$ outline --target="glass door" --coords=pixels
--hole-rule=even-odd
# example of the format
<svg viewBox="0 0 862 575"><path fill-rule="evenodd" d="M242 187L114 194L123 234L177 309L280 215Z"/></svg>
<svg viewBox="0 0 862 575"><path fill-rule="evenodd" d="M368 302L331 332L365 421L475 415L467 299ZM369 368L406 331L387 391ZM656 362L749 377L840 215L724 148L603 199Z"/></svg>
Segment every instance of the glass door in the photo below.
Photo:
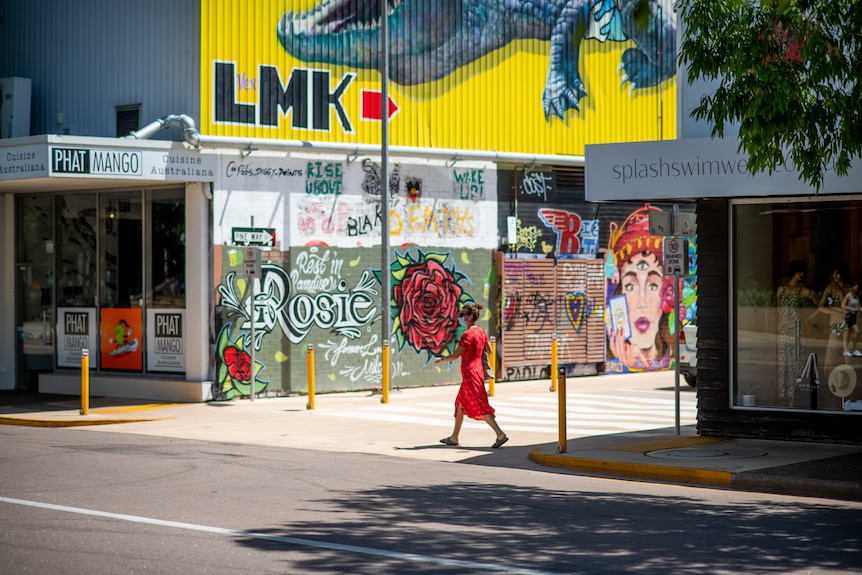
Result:
<svg viewBox="0 0 862 575"><path fill-rule="evenodd" d="M141 191L100 193L99 286L100 310L100 369L105 370L143 371L143 307L144 303L143 282L143 204Z"/></svg>
<svg viewBox="0 0 862 575"><path fill-rule="evenodd" d="M16 258L16 319L18 335L16 389L38 390L38 374L54 371L54 325L53 312L54 290L54 253L55 249L53 223L53 195L37 195L33 196L20 196L16 198L17 243Z"/></svg>

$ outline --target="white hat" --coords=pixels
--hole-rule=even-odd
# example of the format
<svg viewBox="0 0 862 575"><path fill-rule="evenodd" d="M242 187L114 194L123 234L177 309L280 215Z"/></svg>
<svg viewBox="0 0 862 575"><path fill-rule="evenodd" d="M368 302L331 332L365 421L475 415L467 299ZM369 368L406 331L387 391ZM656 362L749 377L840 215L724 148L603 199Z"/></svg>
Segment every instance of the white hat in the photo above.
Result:
<svg viewBox="0 0 862 575"><path fill-rule="evenodd" d="M856 385L857 376L854 368L846 364L842 364L833 369L829 375L828 384L830 391L835 395L842 398L851 395Z"/></svg>

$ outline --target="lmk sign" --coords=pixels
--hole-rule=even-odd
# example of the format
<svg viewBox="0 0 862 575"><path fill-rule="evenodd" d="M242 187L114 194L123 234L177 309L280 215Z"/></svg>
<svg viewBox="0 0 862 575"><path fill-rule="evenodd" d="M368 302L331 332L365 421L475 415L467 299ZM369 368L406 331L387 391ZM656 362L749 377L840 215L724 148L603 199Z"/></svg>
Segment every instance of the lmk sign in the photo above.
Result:
<svg viewBox="0 0 862 575"><path fill-rule="evenodd" d="M345 92L357 75L353 73L344 73L334 91L330 92L330 71L293 68L286 84L281 81L279 70L274 66L260 65L258 78L252 85L257 87L258 104L237 103L235 88L236 83L235 66L232 62L215 62L214 79L215 100L214 119L216 123L256 125L277 128L281 116L286 116L291 112L291 126L295 129L330 132L330 107L334 108L344 133L353 133L354 129L341 101Z"/></svg>

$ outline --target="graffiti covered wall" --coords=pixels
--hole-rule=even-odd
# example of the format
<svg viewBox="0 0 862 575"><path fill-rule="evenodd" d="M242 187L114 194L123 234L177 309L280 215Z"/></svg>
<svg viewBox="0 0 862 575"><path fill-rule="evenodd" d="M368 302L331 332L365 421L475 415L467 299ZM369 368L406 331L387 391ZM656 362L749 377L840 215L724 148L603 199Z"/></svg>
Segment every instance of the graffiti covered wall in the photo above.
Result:
<svg viewBox="0 0 862 575"><path fill-rule="evenodd" d="M392 359L390 384L394 387L411 387L460 382L458 363L434 364L433 359L452 353L463 329L458 326L458 312L465 303L476 302L488 306L482 283L488 274L492 261L488 250L425 249L412 246L394 249L391 255L391 274L392 288L389 313L391 318L392 334L390 348ZM331 389L342 388L358 389L379 388L381 380L381 352L380 307L377 299L374 319L361 324L358 316L354 321L357 325L351 333L337 333L333 330L314 326L306 341L315 345L318 380ZM369 261L368 250L352 249L333 250L311 248L294 250L298 259L305 255L322 262L330 258L343 279L357 273L375 289L379 291L380 262ZM333 284L338 281L336 277L308 269L296 273L297 281L312 283L329 280ZM294 380L305 381L307 364L294 362L291 373ZM487 316L480 320L480 327L487 328Z"/></svg>
<svg viewBox="0 0 862 575"><path fill-rule="evenodd" d="M459 246L492 248L496 242L496 186L495 169L485 164L467 163L449 167L439 161L429 165L393 163L389 170L390 207L389 216L390 245L410 243L432 246ZM294 214L290 245L303 245L315 241L347 247L380 245L382 222L380 168L378 164L368 158L338 168L344 175L341 185L353 193L319 194L308 189L314 182L314 175L307 176L305 193L290 194L290 212Z"/></svg>
<svg viewBox="0 0 862 575"><path fill-rule="evenodd" d="M253 379L257 393L283 394L307 391L308 369L307 353L309 345L314 345L316 391L323 392L381 388L381 310L379 250L312 246L292 249L290 265L271 263L262 265L262 277L255 281L254 307L251 301L251 283L240 275L241 262L230 262L230 249L224 250L222 283L218 286L220 323L216 347L217 375L216 384L217 397L229 398L248 394ZM390 315L392 319L392 387L417 387L461 381L457 363L434 365L434 358L451 354L463 329L457 324L458 312L465 303L474 302L489 306L488 277L493 263L488 250L424 250L417 247L394 248L391 262L392 291ZM251 317L255 319L254 368L251 361ZM487 329L491 313L487 311L478 324Z"/></svg>
<svg viewBox="0 0 862 575"><path fill-rule="evenodd" d="M648 234L648 212L671 208L636 204L590 204L554 170L499 171L487 164L420 162L391 165L390 241L392 386L420 386L457 381L457 375L433 364L433 358L450 352L456 340L457 308L470 300L489 307L481 325L500 338L500 379L547 378L552 335L557 334L560 363L615 373L669 368L673 338L672 280L661 269L661 240ZM292 393L307 388L307 345L314 345L320 391L380 388L381 317L380 232L382 225L379 166L369 158L301 160L252 156L221 159L223 175L214 196L215 236L222 243L218 275L219 333L214 353L220 394L245 395L254 378L261 389L275 393ZM255 286L255 366L251 366L250 286L241 273L241 251L229 247L235 231L260 223L271 228L274 244L265 254L264 274ZM690 322L696 311L695 243L688 242L692 275L682 280L682 320ZM508 215L507 204L516 211L515 242L493 259ZM450 299L446 312L425 318L433 330L416 320L422 300L438 310L442 304L442 294ZM417 285L436 288L435 299L423 299ZM612 310L626 321L611 328Z"/></svg>
<svg viewBox="0 0 862 575"><path fill-rule="evenodd" d="M529 379L549 376L550 337L557 332L560 358L571 343L588 351L572 362L593 364L604 373L621 373L672 368L673 334L673 281L662 269L662 236L649 235L649 211L671 210L671 205L655 206L632 203L586 203L582 188L563 185L560 173L540 168L531 170L498 173L501 204L508 204L515 220L514 241L506 247L502 292L503 302L500 329L504 343L507 379ZM680 280L680 310L682 325L694 319L696 312L696 241L688 240L690 275ZM594 330L590 340L580 336L577 327L601 325L601 336ZM567 277L576 280L576 284L564 289ZM561 326L573 331L563 335ZM613 324L614 311L619 322ZM579 318L588 320L578 325ZM595 350L602 349L597 359Z"/></svg>
<svg viewBox="0 0 862 575"><path fill-rule="evenodd" d="M217 242L217 333L214 337L215 396L222 398L247 395L253 384L257 393L283 394L307 391L307 349L314 345L316 390L321 392L380 388L382 343L381 244L382 215L380 166L372 158L319 158L308 160L254 154L246 157L226 155L221 158L221 176L214 193L214 235ZM391 319L392 387L425 386L459 381L458 364L433 365L434 358L452 353L460 335L458 312L467 301L490 307L494 277L493 247L497 244L496 169L491 163L415 161L391 165L389 175L390 308L386 311ZM232 245L250 237L269 241L263 252L262 276L254 282L254 305L251 298L252 284L243 274L242 248ZM487 329L491 311L478 324Z"/></svg>
<svg viewBox="0 0 862 575"><path fill-rule="evenodd" d="M582 373L586 370L574 367L600 364L605 359L604 332L604 296L603 266L601 260L500 259L503 274L501 279L502 299L501 327L503 350L501 379L518 380L551 377L549 369L553 339L556 337L558 364L568 366L567 373Z"/></svg>
<svg viewBox="0 0 862 575"><path fill-rule="evenodd" d="M364 157L348 161L342 157L323 156L310 160L258 153L244 157L237 152L220 156L219 175L214 196L214 242L222 246L234 243L233 229L254 226L275 229L276 247L303 246L311 243L343 247L372 247L381 245L381 180L379 160ZM479 162L459 162L452 165L442 161L392 163L388 168L390 200L389 221L390 245L412 244L433 246L495 249L497 245L497 172L494 164Z"/></svg>

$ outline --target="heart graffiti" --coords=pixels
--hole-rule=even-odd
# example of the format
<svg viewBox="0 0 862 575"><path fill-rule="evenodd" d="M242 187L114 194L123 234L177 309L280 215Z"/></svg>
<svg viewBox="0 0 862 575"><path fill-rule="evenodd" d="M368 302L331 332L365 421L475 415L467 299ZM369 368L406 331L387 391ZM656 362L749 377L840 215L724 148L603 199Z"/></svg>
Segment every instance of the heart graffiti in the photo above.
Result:
<svg viewBox="0 0 862 575"><path fill-rule="evenodd" d="M579 333L584 324L587 313L587 301L585 295L582 293L575 294L570 292L565 295L565 308L568 318L572 325L576 333Z"/></svg>

